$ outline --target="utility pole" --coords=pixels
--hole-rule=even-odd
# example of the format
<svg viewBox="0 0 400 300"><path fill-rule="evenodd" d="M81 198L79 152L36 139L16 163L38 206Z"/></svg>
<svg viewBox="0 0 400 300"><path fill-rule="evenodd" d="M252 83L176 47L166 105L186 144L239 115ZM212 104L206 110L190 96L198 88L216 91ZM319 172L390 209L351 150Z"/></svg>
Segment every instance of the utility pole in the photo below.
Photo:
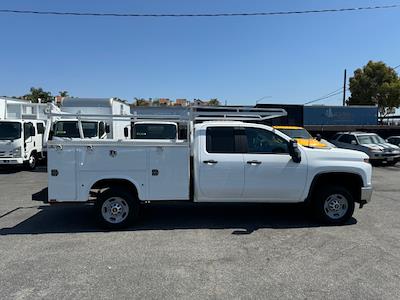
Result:
<svg viewBox="0 0 400 300"><path fill-rule="evenodd" d="M346 98L346 93L347 77L347 71L345 68L344 73L344 78L343 93L343 106L347 105L346 104L345 102Z"/></svg>

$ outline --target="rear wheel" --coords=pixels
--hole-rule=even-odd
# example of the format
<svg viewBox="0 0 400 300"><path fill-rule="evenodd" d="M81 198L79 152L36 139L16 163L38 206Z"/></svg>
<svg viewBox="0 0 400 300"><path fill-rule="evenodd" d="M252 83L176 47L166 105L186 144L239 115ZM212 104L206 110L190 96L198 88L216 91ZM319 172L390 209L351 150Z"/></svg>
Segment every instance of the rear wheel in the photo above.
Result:
<svg viewBox="0 0 400 300"><path fill-rule="evenodd" d="M95 207L97 217L99 221L102 226L111 229L120 229L126 227L137 218L139 208L138 201L135 196L128 191L124 189L116 187L111 187L106 190L99 195L96 202Z"/></svg>
<svg viewBox="0 0 400 300"><path fill-rule="evenodd" d="M317 218L321 221L328 224L337 225L343 224L351 218L353 214L355 205L354 198L347 188L339 186L323 186L318 189L315 194L313 201L314 207L314 211Z"/></svg>

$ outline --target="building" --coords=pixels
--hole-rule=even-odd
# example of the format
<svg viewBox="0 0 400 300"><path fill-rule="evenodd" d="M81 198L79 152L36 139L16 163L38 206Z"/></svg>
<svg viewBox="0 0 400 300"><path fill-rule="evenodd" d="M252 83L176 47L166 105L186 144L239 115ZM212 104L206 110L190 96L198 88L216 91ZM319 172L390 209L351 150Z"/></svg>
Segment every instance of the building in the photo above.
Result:
<svg viewBox="0 0 400 300"><path fill-rule="evenodd" d="M158 101L159 105L162 106L170 106L171 104L171 102L169 98L159 98Z"/></svg>
<svg viewBox="0 0 400 300"><path fill-rule="evenodd" d="M176 99L174 106L180 106L185 107L189 105L189 101L188 103L187 99Z"/></svg>

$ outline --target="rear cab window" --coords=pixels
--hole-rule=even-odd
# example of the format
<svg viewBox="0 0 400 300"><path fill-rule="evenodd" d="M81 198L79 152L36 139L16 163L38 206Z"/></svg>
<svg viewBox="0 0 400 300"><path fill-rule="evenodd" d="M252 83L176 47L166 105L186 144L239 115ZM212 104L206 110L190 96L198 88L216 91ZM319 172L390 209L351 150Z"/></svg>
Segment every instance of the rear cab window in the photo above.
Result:
<svg viewBox="0 0 400 300"><path fill-rule="evenodd" d="M133 127L133 138L136 139L171 139L175 140L177 137L177 126L174 124L134 124Z"/></svg>
<svg viewBox="0 0 400 300"><path fill-rule="evenodd" d="M226 154L233 153L241 153L243 152L240 146L241 144L239 140L242 135L240 128L232 127L208 127L206 131L206 151L209 153L222 153Z"/></svg>

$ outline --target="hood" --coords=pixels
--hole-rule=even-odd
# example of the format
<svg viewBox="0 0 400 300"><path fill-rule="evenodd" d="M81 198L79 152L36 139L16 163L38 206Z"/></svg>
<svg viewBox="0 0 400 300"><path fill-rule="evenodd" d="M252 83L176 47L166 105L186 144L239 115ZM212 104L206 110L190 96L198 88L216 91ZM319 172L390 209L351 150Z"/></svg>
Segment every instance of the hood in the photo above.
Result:
<svg viewBox="0 0 400 300"><path fill-rule="evenodd" d="M374 143L370 144L362 144L362 146L372 150L380 150L384 152L388 152L399 151L400 149L400 147L397 146L389 143Z"/></svg>
<svg viewBox="0 0 400 300"><path fill-rule="evenodd" d="M303 146L307 147L316 148L327 148L327 145L324 144L315 139L306 139L296 138L297 142Z"/></svg>
<svg viewBox="0 0 400 300"><path fill-rule="evenodd" d="M319 148L311 148L303 147L308 156L312 156L317 157L320 159L327 160L353 161L365 161L363 160L369 159L369 157L366 153L359 151L340 148L327 148L323 149Z"/></svg>

